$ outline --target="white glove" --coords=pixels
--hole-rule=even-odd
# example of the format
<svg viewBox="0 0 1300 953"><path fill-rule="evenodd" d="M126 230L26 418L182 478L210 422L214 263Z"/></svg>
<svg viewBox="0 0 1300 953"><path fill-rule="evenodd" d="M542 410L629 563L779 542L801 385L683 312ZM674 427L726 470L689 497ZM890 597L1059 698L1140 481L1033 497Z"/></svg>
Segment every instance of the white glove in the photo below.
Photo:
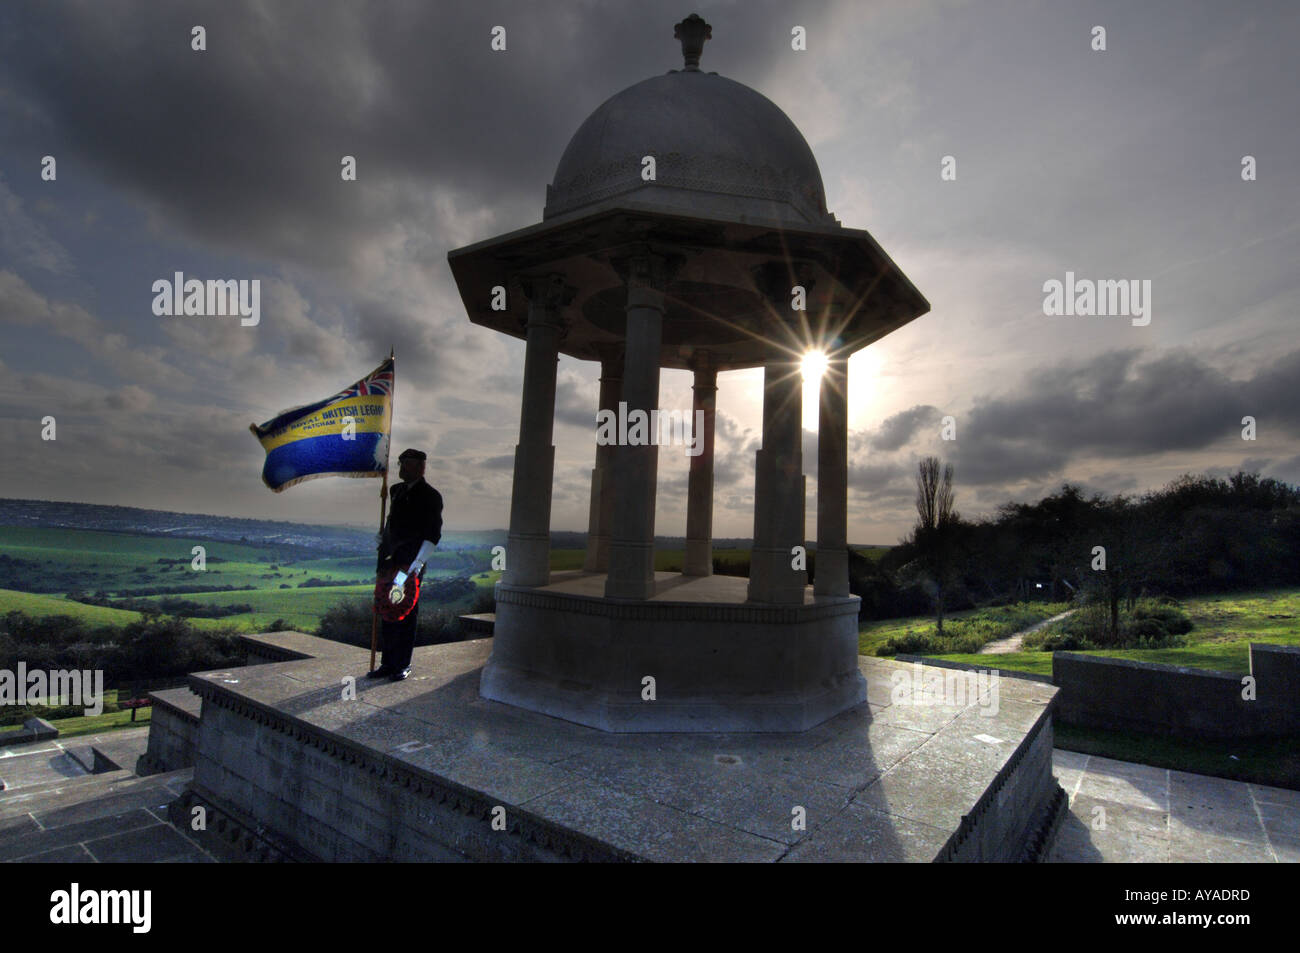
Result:
<svg viewBox="0 0 1300 953"><path fill-rule="evenodd" d="M416 575L422 570L430 555L434 552L435 544L425 539L416 557L406 571L400 571L395 575L390 592L390 599L395 605L400 604L404 596L404 584L409 577Z"/></svg>
<svg viewBox="0 0 1300 953"><path fill-rule="evenodd" d="M415 558L408 569L406 575L416 575L422 570L427 560L433 553L435 549L435 544L428 540L424 540Z"/></svg>

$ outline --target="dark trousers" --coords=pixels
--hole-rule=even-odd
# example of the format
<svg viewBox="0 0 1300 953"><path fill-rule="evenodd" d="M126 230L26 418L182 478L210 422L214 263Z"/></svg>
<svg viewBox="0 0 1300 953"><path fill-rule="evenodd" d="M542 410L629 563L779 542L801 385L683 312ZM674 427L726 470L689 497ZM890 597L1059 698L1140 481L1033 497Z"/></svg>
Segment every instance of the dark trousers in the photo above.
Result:
<svg viewBox="0 0 1300 953"><path fill-rule="evenodd" d="M381 620L381 636L380 641L382 652L381 664L390 670L399 671L410 666L416 633L419 603L417 602L410 613L400 621Z"/></svg>

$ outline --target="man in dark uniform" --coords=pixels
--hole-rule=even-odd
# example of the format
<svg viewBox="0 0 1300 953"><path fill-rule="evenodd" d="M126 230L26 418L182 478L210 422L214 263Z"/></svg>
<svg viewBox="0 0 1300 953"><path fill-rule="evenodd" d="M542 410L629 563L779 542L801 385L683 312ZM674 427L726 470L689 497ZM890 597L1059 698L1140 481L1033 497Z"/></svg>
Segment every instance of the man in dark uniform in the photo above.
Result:
<svg viewBox="0 0 1300 953"><path fill-rule="evenodd" d="M443 501L440 494L424 480L426 453L408 448L399 455L399 474L401 482L391 487L389 512L385 527L379 539L377 574L395 570L405 572L416 558L424 542L439 543L441 534ZM368 675L373 678L387 677L394 681L408 678L416 631L419 601L401 621L381 620L382 664Z"/></svg>

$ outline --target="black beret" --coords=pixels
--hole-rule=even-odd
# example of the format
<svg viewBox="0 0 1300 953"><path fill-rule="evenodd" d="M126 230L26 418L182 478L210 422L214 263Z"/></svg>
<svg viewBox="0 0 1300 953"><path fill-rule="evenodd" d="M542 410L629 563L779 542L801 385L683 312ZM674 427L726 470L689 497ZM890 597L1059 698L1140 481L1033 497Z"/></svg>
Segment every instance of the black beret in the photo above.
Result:
<svg viewBox="0 0 1300 953"><path fill-rule="evenodd" d="M399 460L412 459L420 461L426 461L426 454L422 451L414 449L408 448L399 455Z"/></svg>

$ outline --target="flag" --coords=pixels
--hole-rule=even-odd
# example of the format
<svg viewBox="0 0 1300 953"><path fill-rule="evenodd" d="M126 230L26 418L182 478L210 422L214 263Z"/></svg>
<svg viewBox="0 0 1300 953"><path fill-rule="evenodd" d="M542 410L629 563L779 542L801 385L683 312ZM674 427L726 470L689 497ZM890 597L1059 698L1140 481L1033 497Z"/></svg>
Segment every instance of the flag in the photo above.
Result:
<svg viewBox="0 0 1300 953"><path fill-rule="evenodd" d="M325 476L364 477L384 477L387 469L394 384L394 359L390 356L375 370L348 388L322 401L285 411L266 423L249 427L267 453L262 473L263 482L276 493L303 481Z"/></svg>

